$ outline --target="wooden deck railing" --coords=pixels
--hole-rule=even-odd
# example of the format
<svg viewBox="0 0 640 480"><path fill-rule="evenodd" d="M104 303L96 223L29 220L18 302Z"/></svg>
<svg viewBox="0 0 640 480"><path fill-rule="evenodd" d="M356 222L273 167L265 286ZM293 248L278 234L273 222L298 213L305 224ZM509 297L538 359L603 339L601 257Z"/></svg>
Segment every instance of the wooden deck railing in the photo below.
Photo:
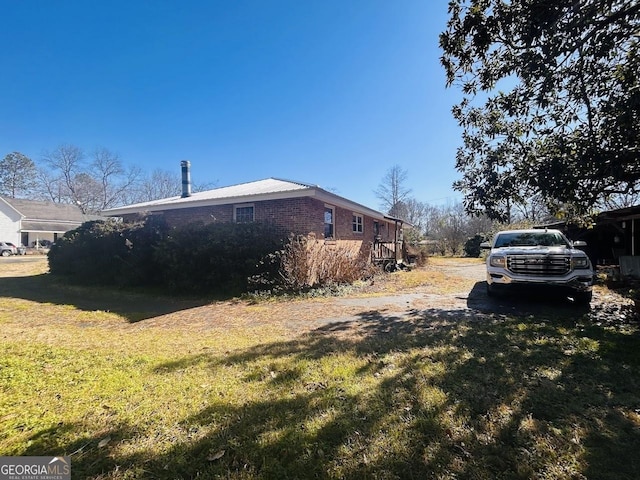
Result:
<svg viewBox="0 0 640 480"><path fill-rule="evenodd" d="M374 242L372 249L372 262L380 262L392 260L396 261L396 242Z"/></svg>

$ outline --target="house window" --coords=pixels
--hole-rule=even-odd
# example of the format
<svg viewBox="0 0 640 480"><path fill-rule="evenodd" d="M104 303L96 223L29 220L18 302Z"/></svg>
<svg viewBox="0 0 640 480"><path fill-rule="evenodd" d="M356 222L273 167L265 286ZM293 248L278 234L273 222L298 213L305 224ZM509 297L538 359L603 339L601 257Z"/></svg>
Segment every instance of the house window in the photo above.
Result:
<svg viewBox="0 0 640 480"><path fill-rule="evenodd" d="M334 238L334 227L335 219L334 208L325 204L324 215L324 238Z"/></svg>
<svg viewBox="0 0 640 480"><path fill-rule="evenodd" d="M380 235L380 225L378 221L374 221L373 230L374 236L376 236Z"/></svg>
<svg viewBox="0 0 640 480"><path fill-rule="evenodd" d="M358 214L353 213L353 221L352 226L354 234L355 233L363 233L363 216Z"/></svg>
<svg viewBox="0 0 640 480"><path fill-rule="evenodd" d="M237 223L249 223L254 221L254 204L245 204L243 205L238 205L234 206L234 221Z"/></svg>

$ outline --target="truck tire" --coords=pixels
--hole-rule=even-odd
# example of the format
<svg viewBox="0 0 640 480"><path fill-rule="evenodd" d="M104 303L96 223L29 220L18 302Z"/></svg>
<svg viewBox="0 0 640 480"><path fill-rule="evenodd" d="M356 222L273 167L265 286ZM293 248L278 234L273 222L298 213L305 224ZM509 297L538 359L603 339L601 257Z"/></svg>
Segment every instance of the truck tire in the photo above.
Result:
<svg viewBox="0 0 640 480"><path fill-rule="evenodd" d="M580 306L584 306L589 305L592 299L592 291L589 291L585 292L577 292L573 294L573 299L575 304Z"/></svg>

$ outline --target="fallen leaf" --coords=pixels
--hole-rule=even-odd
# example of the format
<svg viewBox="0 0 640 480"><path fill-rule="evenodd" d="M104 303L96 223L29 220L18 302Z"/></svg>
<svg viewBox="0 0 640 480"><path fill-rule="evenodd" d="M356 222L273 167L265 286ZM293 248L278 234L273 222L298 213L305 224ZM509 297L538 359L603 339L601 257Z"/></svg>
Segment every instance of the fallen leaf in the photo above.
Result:
<svg viewBox="0 0 640 480"><path fill-rule="evenodd" d="M107 437L103 439L98 443L98 448L102 448L106 446L111 440L111 437Z"/></svg>
<svg viewBox="0 0 640 480"><path fill-rule="evenodd" d="M210 454L207 458L208 461L214 461L218 460L224 456L225 454L225 450L220 450L220 451Z"/></svg>

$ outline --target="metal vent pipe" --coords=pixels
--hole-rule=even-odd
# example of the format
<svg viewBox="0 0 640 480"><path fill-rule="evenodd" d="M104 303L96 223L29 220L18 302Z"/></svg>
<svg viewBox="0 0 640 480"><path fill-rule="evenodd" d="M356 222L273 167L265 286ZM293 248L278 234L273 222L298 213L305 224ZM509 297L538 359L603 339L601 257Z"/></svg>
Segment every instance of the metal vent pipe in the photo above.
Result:
<svg viewBox="0 0 640 480"><path fill-rule="evenodd" d="M186 160L181 161L182 183L182 193L181 197L183 198L191 196L191 189L190 166L190 162Z"/></svg>

